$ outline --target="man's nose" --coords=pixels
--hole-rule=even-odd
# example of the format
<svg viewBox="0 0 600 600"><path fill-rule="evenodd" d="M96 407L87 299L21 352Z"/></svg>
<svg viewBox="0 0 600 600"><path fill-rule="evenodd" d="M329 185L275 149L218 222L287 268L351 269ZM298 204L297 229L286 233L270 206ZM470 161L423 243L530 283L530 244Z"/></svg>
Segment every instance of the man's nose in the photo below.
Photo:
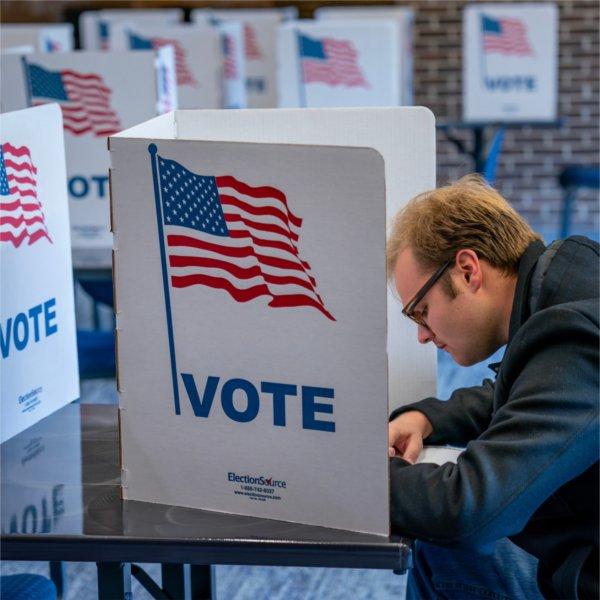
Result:
<svg viewBox="0 0 600 600"><path fill-rule="evenodd" d="M434 340L434 335L429 328L422 325L418 325L418 340L422 345Z"/></svg>

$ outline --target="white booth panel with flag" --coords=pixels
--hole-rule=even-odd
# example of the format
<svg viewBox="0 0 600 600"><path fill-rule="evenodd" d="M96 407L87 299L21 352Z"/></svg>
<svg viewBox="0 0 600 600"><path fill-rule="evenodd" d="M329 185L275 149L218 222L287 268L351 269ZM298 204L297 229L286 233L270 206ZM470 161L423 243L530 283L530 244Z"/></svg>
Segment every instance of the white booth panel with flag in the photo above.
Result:
<svg viewBox="0 0 600 600"><path fill-rule="evenodd" d="M209 25L195 24L177 24L169 25L120 23L113 24L111 40L111 49L116 51L159 49L170 45L174 49L178 104L180 109L203 108L220 108L222 99L221 76L222 71L221 58L221 42L219 32Z"/></svg>
<svg viewBox="0 0 600 600"><path fill-rule="evenodd" d="M283 24L280 28L278 44L279 69L279 103L283 107L391 106L399 104L398 25L395 21L341 22L306 23L300 21Z"/></svg>
<svg viewBox="0 0 600 600"><path fill-rule="evenodd" d="M475 122L509 122L554 121L557 115L558 59L558 14L556 6L550 3L501 4L476 4L466 7L463 14L463 107L465 120Z"/></svg>

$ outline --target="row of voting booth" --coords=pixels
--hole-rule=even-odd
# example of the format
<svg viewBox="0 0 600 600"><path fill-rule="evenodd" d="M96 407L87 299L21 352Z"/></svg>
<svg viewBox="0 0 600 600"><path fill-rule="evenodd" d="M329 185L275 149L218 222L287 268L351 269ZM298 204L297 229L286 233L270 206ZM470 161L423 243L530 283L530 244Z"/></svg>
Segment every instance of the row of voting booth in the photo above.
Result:
<svg viewBox="0 0 600 600"><path fill-rule="evenodd" d="M83 50L74 50L72 25L2 26L0 190L1 326L1 439L3 443L79 396L72 268L113 268L123 498L286 520L382 535L389 535L387 417L391 409L436 393L435 348L418 344L413 327L385 286L385 226L407 200L435 185L435 120L429 110L412 105L412 10L394 7L342 8L319 8L315 20L296 20L294 9L194 10L188 24L179 9L83 12L78 29ZM556 108L556 8L552 5L477 4L464 9L465 118L473 121L554 119ZM351 455L353 476L340 477L340 461Z"/></svg>
<svg viewBox="0 0 600 600"><path fill-rule="evenodd" d="M415 12L404 8L387 7L349 8L319 8L316 20L293 20L293 9L220 10L192 10L192 23L181 23L182 10L174 9L92 11L81 14L79 27L83 51L72 51L72 26L3 26L2 42L10 53L3 54L0 105L4 112L53 101L60 103L65 120L68 183L75 267L110 266L111 237L109 228L106 136L176 108L235 108L377 106L411 105L412 101L412 24ZM497 5L468 5L464 15L464 104L466 121L552 121L556 116L556 44L557 14L553 4ZM33 52L21 52L28 44Z"/></svg>
<svg viewBox="0 0 600 600"><path fill-rule="evenodd" d="M179 9L128 10L118 9L83 12L79 18L80 47L87 52L125 52L135 50L155 50L169 44L174 48L178 108L248 108L411 105L413 100L413 49L412 36L414 11L407 7L326 7L316 10L314 20L296 20L296 9L196 9L191 11L191 23L182 23L183 11ZM465 8L463 17L464 81L464 117L465 121L508 120L552 120L556 117L557 11L553 4L472 4ZM73 52L73 26L69 24L2 25L2 52Z"/></svg>

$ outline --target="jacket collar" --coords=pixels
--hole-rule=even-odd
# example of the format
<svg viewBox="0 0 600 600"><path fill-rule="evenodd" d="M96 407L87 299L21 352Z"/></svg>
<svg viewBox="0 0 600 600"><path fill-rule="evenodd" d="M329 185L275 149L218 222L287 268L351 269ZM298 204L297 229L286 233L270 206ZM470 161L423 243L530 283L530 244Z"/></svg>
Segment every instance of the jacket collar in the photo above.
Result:
<svg viewBox="0 0 600 600"><path fill-rule="evenodd" d="M536 264L540 256L545 250L545 246L541 241L537 240L529 245L522 256L519 264L517 282L510 320L509 327L509 335L508 344L512 340L517 331L529 316L529 287L532 275Z"/></svg>

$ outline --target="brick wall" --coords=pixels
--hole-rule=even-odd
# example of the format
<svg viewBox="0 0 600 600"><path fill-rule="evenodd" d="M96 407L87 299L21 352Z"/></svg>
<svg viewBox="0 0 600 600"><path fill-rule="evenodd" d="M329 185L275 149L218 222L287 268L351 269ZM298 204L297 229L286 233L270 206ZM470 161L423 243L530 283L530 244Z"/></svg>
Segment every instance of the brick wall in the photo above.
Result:
<svg viewBox="0 0 600 600"><path fill-rule="evenodd" d="M598 0L558 0L559 16L559 99L558 116L565 120L561 128L540 128L524 127L507 131L497 174L497 187L532 224L550 235L558 229L562 194L556 178L565 165L576 164L594 165L599 163L599 128L600 10ZM415 103L429 107L439 120L458 120L462 114L462 11L467 2L460 0L398 0L394 2L322 2L314 0L298 1L284 0L281 5L297 4L302 18L311 18L315 7L326 5L394 4L413 8L415 12L414 51L414 81ZM3 21L24 20L29 11L31 20L62 20L67 12L70 19L78 9L95 8L110 3L101 1L39 2L28 3L5 0L3 4ZM442 133L438 133L438 183L443 184L473 170L472 162L447 141ZM594 191L581 191L574 209L574 229L597 234L600 222L598 194ZM261 6L277 5L277 1L221 2L147 2L117 2L121 6L153 6L166 5L187 7L214 5ZM469 145L470 139L466 132L458 132L457 136Z"/></svg>

